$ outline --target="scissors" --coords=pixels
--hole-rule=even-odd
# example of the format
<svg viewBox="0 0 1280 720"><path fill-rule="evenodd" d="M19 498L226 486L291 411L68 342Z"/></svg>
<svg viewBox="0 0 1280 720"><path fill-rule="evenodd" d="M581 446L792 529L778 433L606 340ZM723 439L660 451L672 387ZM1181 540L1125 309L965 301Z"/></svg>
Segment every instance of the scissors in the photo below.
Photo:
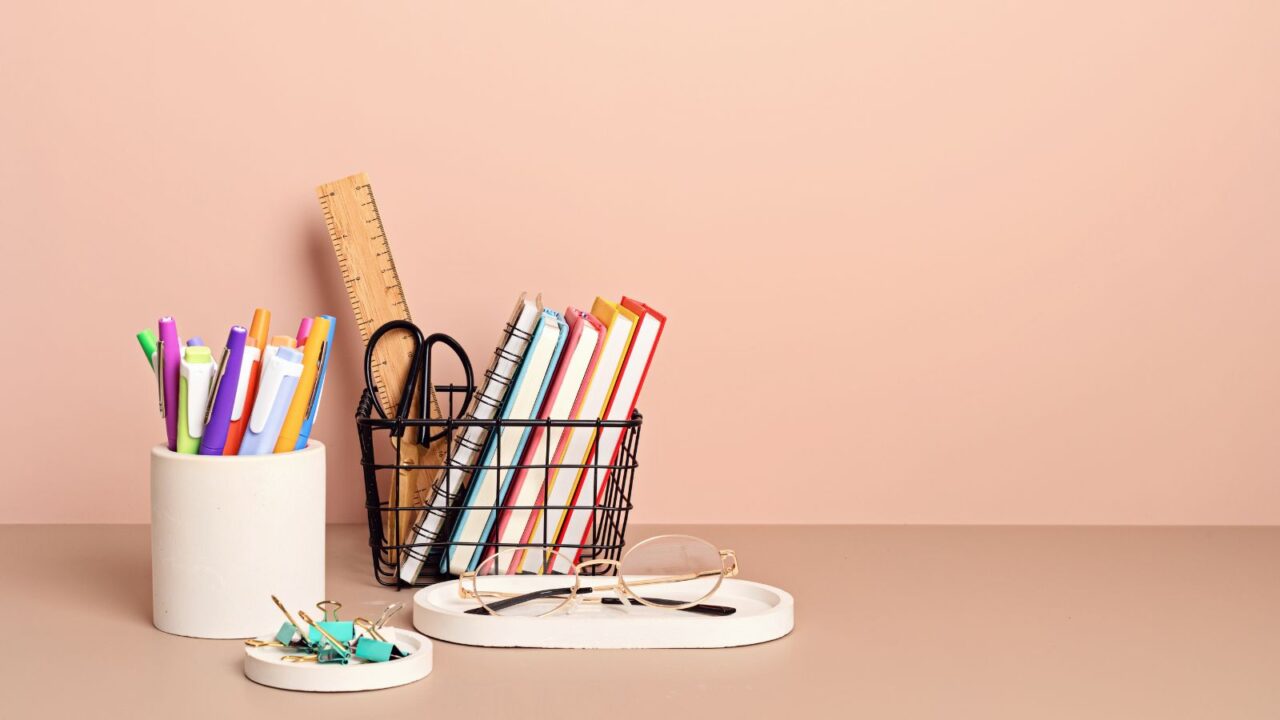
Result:
<svg viewBox="0 0 1280 720"><path fill-rule="evenodd" d="M469 407L474 390L474 382L472 366L466 353L457 341L444 333L435 333L425 337L419 327L407 320L394 320L380 326L371 336L366 347L365 360L365 385L372 398L372 407L382 419L395 419L396 424L392 431L392 437L401 438L404 431L404 421L410 418L414 396L421 383L421 404L417 418L430 419L429 406L431 375L431 353L433 346L441 343L449 347L459 359L465 374L467 388L462 408ZM398 407L393 418L387 412L380 404L377 385L373 379L374 349L385 334L396 330L403 330L408 333L413 345L413 357L402 390ZM418 444L424 446L446 435L448 427L431 436L428 426L419 428Z"/></svg>

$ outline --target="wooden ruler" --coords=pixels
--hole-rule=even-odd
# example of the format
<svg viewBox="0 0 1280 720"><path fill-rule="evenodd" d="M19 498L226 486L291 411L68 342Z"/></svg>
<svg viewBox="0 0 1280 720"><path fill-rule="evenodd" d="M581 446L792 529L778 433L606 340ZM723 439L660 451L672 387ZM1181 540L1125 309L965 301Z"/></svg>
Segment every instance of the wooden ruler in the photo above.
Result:
<svg viewBox="0 0 1280 720"><path fill-rule="evenodd" d="M374 195L367 174L361 173L317 187L317 193L362 341L367 345L371 334L381 325L392 320L412 320L409 309ZM371 370L381 405L389 413L394 413L401 399L404 383L411 366L413 346L407 333L395 333L384 337L375 349ZM424 505L440 471L411 470L398 472L389 492L389 505L394 506ZM418 445L414 433L406 432L399 445L401 463L444 465L447 443L443 438L426 447ZM389 545L408 542L418 512L406 512L384 514L384 537ZM431 418L442 417L434 389L427 388ZM397 563L397 553L393 550L387 553L387 561Z"/></svg>

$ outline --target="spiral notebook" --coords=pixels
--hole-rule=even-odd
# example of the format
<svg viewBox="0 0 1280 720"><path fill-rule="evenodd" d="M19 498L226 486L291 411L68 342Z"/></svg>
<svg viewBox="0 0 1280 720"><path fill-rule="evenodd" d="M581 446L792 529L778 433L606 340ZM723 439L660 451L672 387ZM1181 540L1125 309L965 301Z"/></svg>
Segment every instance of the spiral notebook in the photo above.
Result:
<svg viewBox="0 0 1280 720"><path fill-rule="evenodd" d="M492 361L464 419L471 420L492 420L506 401L509 389L518 370L537 321L542 314L541 297L529 301L523 293L518 300L497 347ZM449 514L444 508L453 505L466 488L472 473L466 468L474 465L490 434L487 427L469 426L458 440L447 462L449 467L413 531L411 544L432 543L440 534ZM415 582L427 560L425 549L406 551L400 574L401 579L409 584Z"/></svg>
<svg viewBox="0 0 1280 720"><path fill-rule="evenodd" d="M476 568L483 553L483 546L471 544L485 541L493 527L497 511L512 475L508 470L522 454L533 427L503 426L498 433L491 433L481 459L467 486L465 508L460 511L450 544L446 550L441 564L442 570L457 575ZM525 353L500 414L502 420L530 421L536 417L555 370L567 337L567 326L561 315L554 310L544 309L540 313Z"/></svg>

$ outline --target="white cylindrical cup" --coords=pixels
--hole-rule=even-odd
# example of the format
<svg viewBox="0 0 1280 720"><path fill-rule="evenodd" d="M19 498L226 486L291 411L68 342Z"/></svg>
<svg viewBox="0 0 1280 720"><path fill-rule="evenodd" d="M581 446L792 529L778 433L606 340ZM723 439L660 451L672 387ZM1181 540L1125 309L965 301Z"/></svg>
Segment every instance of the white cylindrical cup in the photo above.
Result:
<svg viewBox="0 0 1280 720"><path fill-rule="evenodd" d="M247 638L274 631L285 620L269 597L274 594L289 608L311 607L325 597L325 447L313 439L305 449L295 452L254 456L205 456L174 453L161 444L151 451L151 521L153 592L153 623L158 630L177 635L206 638Z"/></svg>

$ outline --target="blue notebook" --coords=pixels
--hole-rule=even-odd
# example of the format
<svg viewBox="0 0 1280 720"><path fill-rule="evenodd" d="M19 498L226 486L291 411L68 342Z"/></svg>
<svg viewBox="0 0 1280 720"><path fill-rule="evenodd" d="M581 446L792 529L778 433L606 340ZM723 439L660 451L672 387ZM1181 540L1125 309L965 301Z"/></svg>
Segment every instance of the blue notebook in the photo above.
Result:
<svg viewBox="0 0 1280 720"><path fill-rule="evenodd" d="M461 511L451 539L452 543L444 553L441 563L442 571L457 575L476 568L484 553L484 545L459 545L455 543L481 543L489 536L498 513L491 508L481 507L501 505L512 475L508 468L521 457L533 427L504 427L500 433L491 433L478 466L504 466L501 472L493 467L475 470L469 485L465 503L470 509ZM543 308L499 418L506 420L528 420L536 418L562 353L568 334L568 325L558 312Z"/></svg>

